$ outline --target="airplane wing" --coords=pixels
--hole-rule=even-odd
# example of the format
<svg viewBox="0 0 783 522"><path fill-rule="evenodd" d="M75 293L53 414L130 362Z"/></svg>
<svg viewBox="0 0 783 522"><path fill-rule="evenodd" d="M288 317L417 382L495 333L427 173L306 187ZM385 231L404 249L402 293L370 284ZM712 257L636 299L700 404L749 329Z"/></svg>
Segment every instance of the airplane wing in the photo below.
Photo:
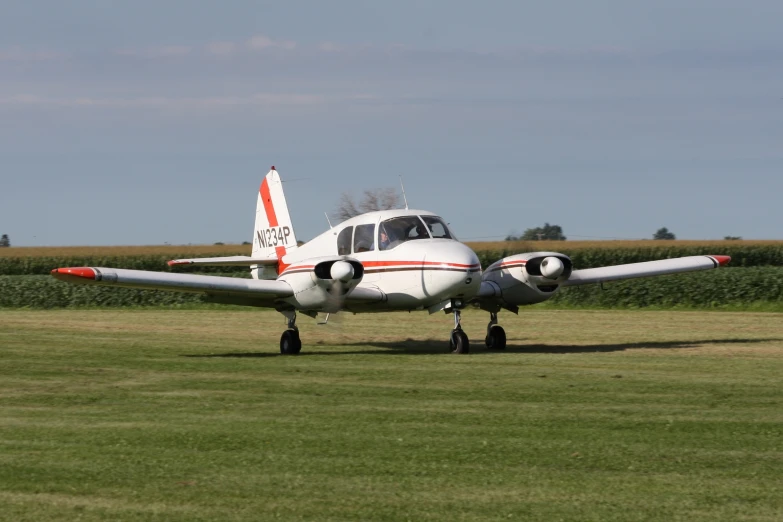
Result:
<svg viewBox="0 0 783 522"><path fill-rule="evenodd" d="M654 276L717 268L728 264L732 258L728 256L708 256L693 256L603 267L579 270L574 270L568 279L562 283L562 286L576 286L593 283Z"/></svg>
<svg viewBox="0 0 783 522"><path fill-rule="evenodd" d="M228 277L184 274L97 267L70 267L53 269L51 273L57 279L72 283L156 290L161 290L204 294L206 302L247 306L270 307L280 304L279 300L295 294L288 282L275 280L262 280ZM344 297L347 308L352 304L364 304L386 301L386 295L374 285L360 285Z"/></svg>
<svg viewBox="0 0 783 522"><path fill-rule="evenodd" d="M636 263L577 270L554 281L560 286L575 286L621 280L712 269L727 265L732 259L728 256L713 255L715 256L701 255ZM540 284L552 284L539 274L526 272L527 276L518 277L510 274L510 270L526 270L526 258L515 259L513 255L510 261L504 261L500 266L506 266L506 272L510 277L501 275L501 271L489 269L484 273L480 288L475 298L481 305L491 309L497 306L502 306L513 311L518 310L518 305L531 304L544 301L553 294L545 294L540 291ZM526 286L531 290L519 293L519 289Z"/></svg>
<svg viewBox="0 0 783 522"><path fill-rule="evenodd" d="M173 291L205 294L207 301L228 304L237 304L253 306L272 306L276 300L294 295L293 290L285 281L263 280L215 276L183 274L98 267L70 267L53 269L51 273L55 278L72 283L144 289Z"/></svg>
<svg viewBox="0 0 783 522"><path fill-rule="evenodd" d="M254 258L250 256L231 256L227 257L199 258L170 260L166 263L170 266L187 265L222 266L240 266L263 265L277 265L278 261L277 257L270 258L266 257L262 258L258 257Z"/></svg>

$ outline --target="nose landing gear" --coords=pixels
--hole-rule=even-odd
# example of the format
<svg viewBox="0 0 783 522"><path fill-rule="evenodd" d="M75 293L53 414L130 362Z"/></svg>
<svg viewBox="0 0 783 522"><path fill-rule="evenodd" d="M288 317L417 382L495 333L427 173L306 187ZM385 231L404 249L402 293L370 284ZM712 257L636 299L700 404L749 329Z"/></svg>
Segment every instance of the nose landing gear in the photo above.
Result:
<svg viewBox="0 0 783 522"><path fill-rule="evenodd" d="M455 327L451 333L449 347L451 353L460 354L465 354L469 353L469 339L462 329L460 322L461 320L461 312L456 306L452 306L454 315Z"/></svg>
<svg viewBox="0 0 783 522"><path fill-rule="evenodd" d="M506 335L504 329L498 324L497 317L497 313L495 312L490 313L490 321L487 327L487 334L485 340L486 347L491 350L504 350L506 346Z"/></svg>

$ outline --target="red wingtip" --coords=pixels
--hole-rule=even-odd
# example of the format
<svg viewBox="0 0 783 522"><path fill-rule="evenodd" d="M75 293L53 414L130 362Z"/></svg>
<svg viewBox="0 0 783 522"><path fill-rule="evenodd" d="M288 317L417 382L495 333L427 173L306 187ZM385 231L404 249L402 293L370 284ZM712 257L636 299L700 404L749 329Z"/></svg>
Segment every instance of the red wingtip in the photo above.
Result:
<svg viewBox="0 0 783 522"><path fill-rule="evenodd" d="M169 266L173 266L191 264L187 261L181 261L175 260L171 260L167 262L168 267Z"/></svg>
<svg viewBox="0 0 783 522"><path fill-rule="evenodd" d="M68 267L66 268L58 268L51 271L51 275L60 278L76 277L93 280L96 280L97 273L93 268L85 267Z"/></svg>
<svg viewBox="0 0 783 522"><path fill-rule="evenodd" d="M713 255L715 256L710 256L712 257L718 262L720 266L725 266L731 261L731 257L730 256L718 255Z"/></svg>

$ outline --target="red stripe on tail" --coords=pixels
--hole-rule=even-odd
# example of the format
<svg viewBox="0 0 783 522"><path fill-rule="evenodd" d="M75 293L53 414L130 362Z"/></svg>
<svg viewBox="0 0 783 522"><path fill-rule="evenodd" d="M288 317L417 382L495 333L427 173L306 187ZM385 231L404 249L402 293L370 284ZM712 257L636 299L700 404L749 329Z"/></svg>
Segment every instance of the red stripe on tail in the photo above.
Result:
<svg viewBox="0 0 783 522"><path fill-rule="evenodd" d="M278 223L276 215L273 204L271 199L271 195L267 179L265 178L262 183L260 190L260 192L268 222L271 227L277 227Z"/></svg>
<svg viewBox="0 0 783 522"><path fill-rule="evenodd" d="M278 227L278 222L271 196L268 181L265 177L260 188L260 193L268 222L270 227ZM284 255L286 254L286 246L279 246L274 249L278 258L277 271L278 276L289 265L284 265L282 260Z"/></svg>

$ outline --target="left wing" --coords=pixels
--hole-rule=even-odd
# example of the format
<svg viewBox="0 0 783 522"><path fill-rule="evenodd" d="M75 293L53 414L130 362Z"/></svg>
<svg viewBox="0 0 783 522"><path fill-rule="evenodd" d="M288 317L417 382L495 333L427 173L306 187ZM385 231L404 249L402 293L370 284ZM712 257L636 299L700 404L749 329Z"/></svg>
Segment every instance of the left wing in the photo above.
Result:
<svg viewBox="0 0 783 522"><path fill-rule="evenodd" d="M517 313L519 306L541 303L553 297L559 288L595 283L711 269L727 265L730 261L730 256L693 256L578 270L573 270L570 257L553 252L533 252L506 257L492 264L483 272L480 288L475 298L481 308L491 312L504 308Z"/></svg>
<svg viewBox="0 0 783 522"><path fill-rule="evenodd" d="M292 296L294 292L286 282L274 280L261 280L227 277L170 273L98 267L70 267L53 269L51 273L57 279L72 283L156 290L163 290L205 294L208 301L230 304L237 304L255 306L272 306L277 300Z"/></svg>
<svg viewBox="0 0 783 522"><path fill-rule="evenodd" d="M573 271L568 279L563 282L561 286L576 286L593 283L654 276L717 268L728 264L732 258L728 256L705 256L693 256L619 265Z"/></svg>

